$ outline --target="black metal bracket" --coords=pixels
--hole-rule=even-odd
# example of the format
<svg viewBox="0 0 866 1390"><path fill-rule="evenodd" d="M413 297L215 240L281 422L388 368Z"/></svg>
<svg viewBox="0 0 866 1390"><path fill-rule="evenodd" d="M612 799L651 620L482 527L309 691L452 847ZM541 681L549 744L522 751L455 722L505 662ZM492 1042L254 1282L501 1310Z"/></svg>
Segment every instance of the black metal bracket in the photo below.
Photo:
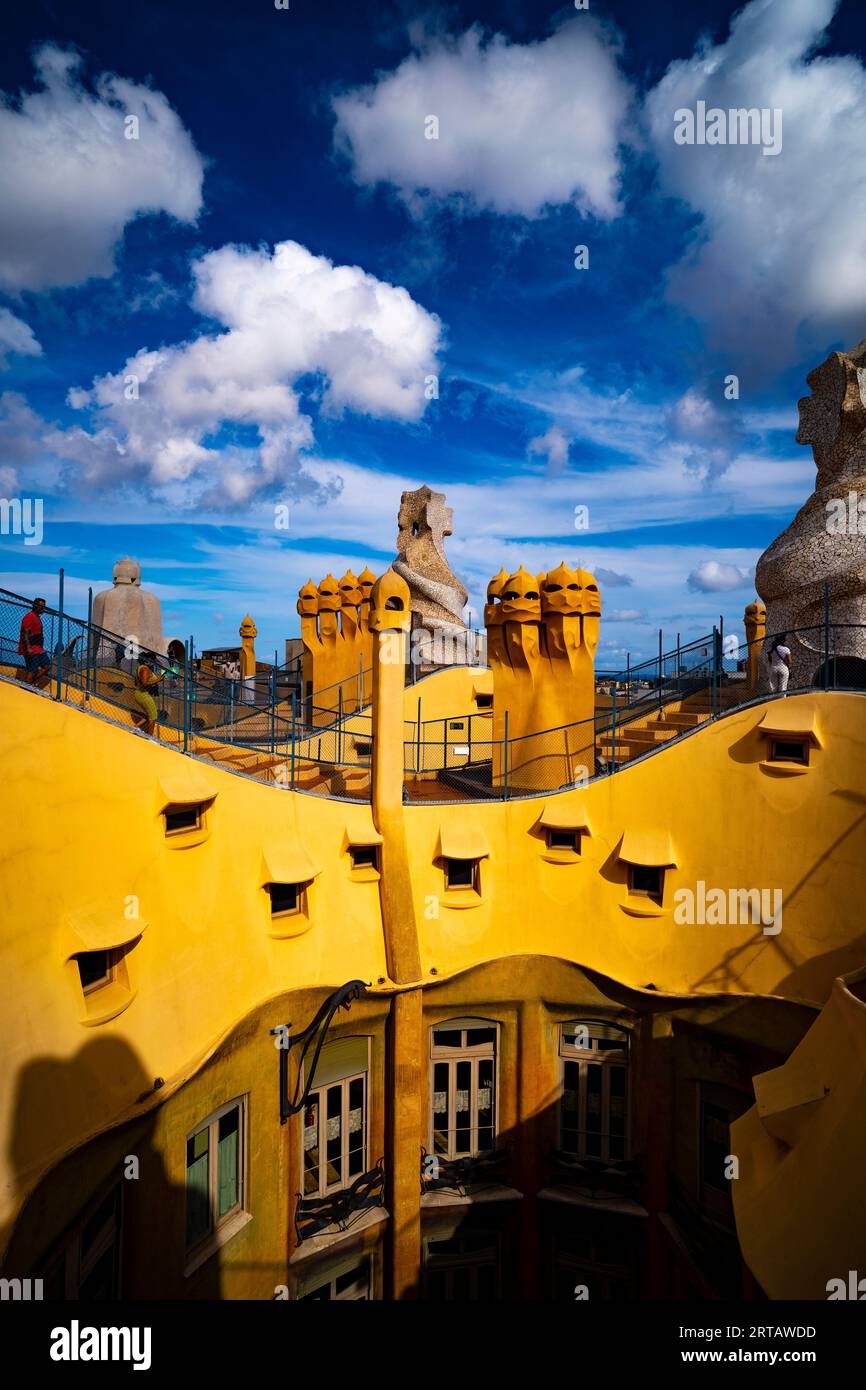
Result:
<svg viewBox="0 0 866 1390"><path fill-rule="evenodd" d="M314 1084L316 1065L330 1025L338 1009L348 1010L352 1002L365 994L369 984L359 980L352 980L342 986L326 999L307 1028L296 1034L290 1033L290 1025L282 1025L270 1030L272 1036L279 1036L279 1067L280 1123L284 1124L292 1116L300 1112L304 1107ZM300 1044L301 1050L299 1056L293 1096L289 1095L289 1053ZM306 1056L315 1039L316 1044L307 1081L300 1094Z"/></svg>

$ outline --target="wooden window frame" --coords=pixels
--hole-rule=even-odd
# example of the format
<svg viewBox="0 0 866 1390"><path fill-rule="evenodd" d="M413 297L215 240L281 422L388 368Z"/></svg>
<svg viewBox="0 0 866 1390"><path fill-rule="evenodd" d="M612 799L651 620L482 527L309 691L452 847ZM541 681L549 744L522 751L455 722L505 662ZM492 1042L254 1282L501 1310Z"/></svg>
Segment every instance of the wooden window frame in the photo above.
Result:
<svg viewBox="0 0 866 1390"><path fill-rule="evenodd" d="M306 915L307 911L307 890L309 881L291 883L285 882L270 882L265 885L270 905L270 916L272 920L279 920L292 917ZM271 891L272 887L285 888L293 887L295 891L295 907L274 910L273 897Z"/></svg>
<svg viewBox="0 0 866 1390"><path fill-rule="evenodd" d="M664 899L666 866L628 864L628 891L630 896L648 899L661 906ZM647 871L653 871L658 874L658 890L635 887L635 873L640 870Z"/></svg>
<svg viewBox="0 0 866 1390"><path fill-rule="evenodd" d="M352 869L372 870L378 873L380 868L379 861L379 845L350 845L349 850ZM372 856L371 861L367 863L359 862L356 857L365 855Z"/></svg>
<svg viewBox="0 0 866 1390"><path fill-rule="evenodd" d="M470 1301L478 1301L478 1271L484 1268L492 1268L495 1273L495 1299L501 1298L502 1278L502 1240L498 1231L483 1232L490 1237L490 1245L485 1248L456 1253L440 1254L429 1248L447 1237L429 1236L424 1241L424 1271L425 1285L430 1273L444 1275L447 1289L445 1301L454 1301L453 1278L459 1269L469 1270L471 1288ZM450 1239L460 1241L481 1233L467 1230L462 1233L458 1231Z"/></svg>
<svg viewBox="0 0 866 1390"><path fill-rule="evenodd" d="M186 1162L186 1145L204 1130L209 1131L208 1144L208 1211L210 1224L207 1231L185 1247L188 1258L193 1258L213 1243L220 1244L220 1236L228 1226L234 1227L237 1218L247 1211L246 1204L248 1185L247 1163L248 1159L248 1138L247 1134L248 1096L244 1095L231 1100L215 1111L186 1135L184 1143L185 1173L185 1196L188 1201L188 1166ZM238 1186L237 1201L227 1212L217 1216L219 1173L218 1151L220 1118L234 1110L239 1108L238 1133Z"/></svg>
<svg viewBox="0 0 866 1390"><path fill-rule="evenodd" d="M114 1248L113 1280L115 1289L114 1297L118 1299L122 1296L123 1182L118 1181L99 1191L99 1195L87 1203L59 1244L48 1257L39 1274L46 1284L59 1274L64 1286L63 1301L77 1301L82 1287L107 1250ZM84 1252L82 1245L85 1228L108 1198L114 1196L114 1208L111 1215L100 1229L90 1247Z"/></svg>
<svg viewBox="0 0 866 1390"><path fill-rule="evenodd" d="M178 803L166 806L163 811L166 838L191 834L204 829L204 822L207 802L201 802L184 804ZM195 823L178 827L169 828L168 821L169 815L193 812L195 816Z"/></svg>
<svg viewBox="0 0 866 1390"><path fill-rule="evenodd" d="M769 762L774 763L794 763L808 768L810 760L810 741L805 738L773 736L770 741L770 749ZM800 751L798 755L794 756L789 752L784 753L778 752L781 747L792 748L796 746Z"/></svg>
<svg viewBox="0 0 866 1390"><path fill-rule="evenodd" d="M601 1286L603 1301L610 1301L612 1288L615 1284L628 1287L630 1300L634 1298L636 1283L636 1250L629 1242L629 1260L627 1264L615 1264L600 1258L600 1252L609 1236L588 1232L586 1237L589 1253L582 1256L565 1249L559 1237L555 1233L551 1243L552 1275L555 1289L558 1283L557 1275L568 1271L569 1278L574 1278L574 1285L593 1283Z"/></svg>
<svg viewBox="0 0 866 1390"><path fill-rule="evenodd" d="M78 952L75 959L79 974L79 982L86 999L112 983L118 978L118 969L123 954L120 950L112 948L103 948L103 950L95 951L82 951ZM81 973L80 963L82 958L103 953L108 957L108 966L105 974L85 985Z"/></svg>
<svg viewBox="0 0 866 1390"><path fill-rule="evenodd" d="M301 1117L301 1173L302 1197L312 1199L327 1196L347 1188L368 1170L369 1140L369 1061L367 1068L340 1079L326 1082L310 1091L307 1104L317 1101L318 1107L318 1184L315 1191L306 1191L307 1168L305 1162L304 1132L306 1128L303 1113ZM327 1092L336 1087L342 1088L340 1123L341 1151L340 1156L341 1178L330 1185L327 1181ZM360 1079L363 1084L363 1100L361 1166L357 1173L349 1174L349 1095L351 1083Z"/></svg>
<svg viewBox="0 0 866 1390"><path fill-rule="evenodd" d="M581 831L577 829L571 830L547 827L545 828L546 846L549 852L563 851L579 855L581 844ZM568 843L555 843L557 836L562 840L567 839Z"/></svg>
<svg viewBox="0 0 866 1390"><path fill-rule="evenodd" d="M373 1283L372 1258L368 1255L363 1257L355 1264L346 1269L337 1270L328 1278L308 1289L304 1288L295 1301L372 1301ZM337 1281L357 1272L359 1276L355 1283L338 1292L336 1288ZM331 1290L329 1300L316 1300L314 1296L326 1288ZM353 1291L363 1289L363 1293Z"/></svg>
<svg viewBox="0 0 866 1390"><path fill-rule="evenodd" d="M559 1148L580 1161L588 1157L616 1162L630 1159L632 1139L631 1094L631 1033L619 1024L578 1018L559 1024L558 1127ZM598 1155L587 1155L586 1142L589 1133L586 1123L589 1066L601 1067L601 1101ZM615 1067L625 1073L623 1104L624 1116L623 1155L611 1158L610 1141L621 1137L611 1134L611 1112L610 1073ZM567 1148L564 1122L565 1068L567 1063L576 1064L579 1069L577 1094L578 1100L576 1133L578 1149ZM606 1040L599 1035L601 1030L614 1031L622 1035L623 1048L617 1054L610 1049L600 1050L591 1044ZM580 1048L570 1044L565 1030L586 1027L589 1031L589 1047Z"/></svg>
<svg viewBox="0 0 866 1390"><path fill-rule="evenodd" d="M499 1110L499 1039L500 1025L492 1020L480 1018L471 1022L456 1020L456 1028L448 1019L434 1025L430 1028L430 1092L428 1141L430 1154L447 1161L478 1157L495 1149L498 1132ZM456 1119L457 1065L462 1062L470 1062L470 1147L460 1153L456 1149ZM491 1138L491 1149L478 1149L478 1098L480 1062L493 1059ZM445 1151L436 1149L436 1136L444 1132L434 1129L435 1065L448 1064L447 1111L449 1122L446 1132L447 1146ZM466 1040L467 1033L477 1028L494 1029L494 1042L469 1046ZM436 1044L436 1033L440 1031L461 1031L461 1043L459 1047Z"/></svg>

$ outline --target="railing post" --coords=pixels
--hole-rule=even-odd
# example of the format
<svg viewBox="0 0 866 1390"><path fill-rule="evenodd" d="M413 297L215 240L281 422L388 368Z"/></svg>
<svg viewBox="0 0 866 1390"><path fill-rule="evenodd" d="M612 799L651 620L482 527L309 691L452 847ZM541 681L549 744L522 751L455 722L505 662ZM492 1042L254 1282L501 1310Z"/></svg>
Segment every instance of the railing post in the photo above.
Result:
<svg viewBox="0 0 866 1390"><path fill-rule="evenodd" d="M659 717L661 717L662 705L662 678L663 656L663 644L662 629L659 629L659 637L658 648L659 652L658 663L658 701Z"/></svg>
<svg viewBox="0 0 866 1390"><path fill-rule="evenodd" d="M611 755L609 772L614 773L616 766L616 698L617 690L615 679L612 685L612 713L611 736Z"/></svg>
<svg viewBox="0 0 866 1390"><path fill-rule="evenodd" d="M271 754L275 755L275 720L276 698L276 665L273 665L271 675L271 717L270 721L271 727Z"/></svg>
<svg viewBox="0 0 866 1390"><path fill-rule="evenodd" d="M630 652L627 652L626 684L626 700L627 706L630 702Z"/></svg>
<svg viewBox="0 0 866 1390"><path fill-rule="evenodd" d="M824 676L823 685L825 692L829 687L829 650L830 642L829 625L830 609L829 580L825 578L823 587L824 609Z"/></svg>
<svg viewBox="0 0 866 1390"><path fill-rule="evenodd" d="M364 707L363 667L363 658L362 654L359 658L358 689L358 709L360 710Z"/></svg>
<svg viewBox="0 0 866 1390"><path fill-rule="evenodd" d="M92 620L92 607L93 589L88 587L88 606L85 659L85 697L89 699L91 688L91 662L93 655Z"/></svg>
<svg viewBox="0 0 866 1390"><path fill-rule="evenodd" d="M291 787L294 791L295 783L296 734L296 692L293 688L291 693L292 715L292 720L291 737L292 741L291 750Z"/></svg>
<svg viewBox="0 0 866 1390"><path fill-rule="evenodd" d="M229 678L229 685L230 719L230 742L234 742L234 710L235 682L233 678Z"/></svg>
<svg viewBox="0 0 866 1390"><path fill-rule="evenodd" d="M443 718L443 770L447 770L447 733L448 723L447 718Z"/></svg>
<svg viewBox="0 0 866 1390"><path fill-rule="evenodd" d="M506 708L505 715L504 740L504 779L503 783L504 795L503 799L508 800L508 774L509 770L508 765L509 737L509 714Z"/></svg>
<svg viewBox="0 0 866 1390"><path fill-rule="evenodd" d="M724 683L724 618L722 613L719 622L719 691L721 694L721 688ZM719 701L721 706L721 697Z"/></svg>
<svg viewBox="0 0 866 1390"><path fill-rule="evenodd" d="M712 678L712 717L714 720L717 716L717 673L718 651L718 630L714 625L713 632L713 655Z"/></svg>
<svg viewBox="0 0 866 1390"><path fill-rule="evenodd" d="M677 636L677 647L676 666L677 694L679 695L681 687L680 685L681 671L681 651L680 634L678 631Z"/></svg>
<svg viewBox="0 0 866 1390"><path fill-rule="evenodd" d="M56 701L61 699L62 683L63 641L64 595L64 568L59 569L59 598L58 602L59 620L59 625L57 647L57 678Z"/></svg>
<svg viewBox="0 0 866 1390"><path fill-rule="evenodd" d="M341 756L342 750L342 685L338 685L338 712L337 735L337 760L338 765L342 760Z"/></svg>
<svg viewBox="0 0 866 1390"><path fill-rule="evenodd" d="M417 704L416 741L416 773L420 774L421 770L421 698L419 697Z"/></svg>
<svg viewBox="0 0 866 1390"><path fill-rule="evenodd" d="M184 664L183 699L182 719L183 733L183 752L188 752L189 732L189 678L190 644L188 640L185 644Z"/></svg>

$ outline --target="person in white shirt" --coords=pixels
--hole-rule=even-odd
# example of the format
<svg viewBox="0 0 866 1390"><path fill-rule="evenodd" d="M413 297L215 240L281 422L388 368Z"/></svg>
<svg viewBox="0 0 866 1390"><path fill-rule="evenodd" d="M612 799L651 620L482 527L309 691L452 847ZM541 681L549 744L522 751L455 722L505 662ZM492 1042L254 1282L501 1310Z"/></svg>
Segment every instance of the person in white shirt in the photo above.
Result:
<svg viewBox="0 0 866 1390"><path fill-rule="evenodd" d="M768 653L768 658L770 669L770 689L775 692L786 693L790 674L791 662L791 654L790 649L786 644L786 633L776 637Z"/></svg>

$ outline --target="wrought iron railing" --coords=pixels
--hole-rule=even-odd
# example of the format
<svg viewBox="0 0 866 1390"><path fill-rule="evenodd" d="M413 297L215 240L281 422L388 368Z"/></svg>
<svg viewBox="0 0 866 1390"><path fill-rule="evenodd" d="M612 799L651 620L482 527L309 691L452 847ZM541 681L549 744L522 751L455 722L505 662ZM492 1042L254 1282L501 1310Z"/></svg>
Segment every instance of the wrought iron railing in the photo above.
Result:
<svg viewBox="0 0 866 1390"><path fill-rule="evenodd" d="M323 1196L307 1197L300 1193L296 1194L294 1221L297 1240L299 1244L327 1229L347 1229L353 1218L357 1218L363 1212L384 1204L385 1178L384 1156L376 1161L374 1168L356 1178L350 1186Z"/></svg>

